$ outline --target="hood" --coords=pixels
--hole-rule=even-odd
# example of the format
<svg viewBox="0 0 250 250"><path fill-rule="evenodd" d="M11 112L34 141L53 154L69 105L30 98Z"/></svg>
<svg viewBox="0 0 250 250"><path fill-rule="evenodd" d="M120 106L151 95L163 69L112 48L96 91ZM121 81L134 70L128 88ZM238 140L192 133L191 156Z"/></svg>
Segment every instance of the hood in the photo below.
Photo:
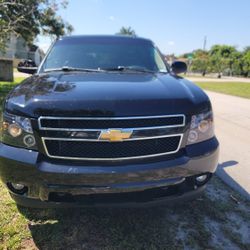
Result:
<svg viewBox="0 0 250 250"><path fill-rule="evenodd" d="M30 117L49 116L134 116L156 115L177 114L193 114L205 111L210 109L210 103L206 94L198 87L185 79L167 74L124 73L112 72L104 73L106 72L89 73L77 72L53 72L55 73L35 75L25 80L19 85L11 91L7 98L5 106L6 111L17 115L21 115Z"/></svg>

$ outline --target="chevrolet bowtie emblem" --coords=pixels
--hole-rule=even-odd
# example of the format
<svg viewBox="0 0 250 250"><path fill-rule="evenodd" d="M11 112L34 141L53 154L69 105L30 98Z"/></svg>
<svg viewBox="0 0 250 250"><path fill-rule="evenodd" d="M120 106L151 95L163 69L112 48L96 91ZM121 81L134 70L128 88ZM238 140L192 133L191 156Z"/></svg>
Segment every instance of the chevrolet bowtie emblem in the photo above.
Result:
<svg viewBox="0 0 250 250"><path fill-rule="evenodd" d="M107 130L102 130L99 137L99 140L106 140L111 142L122 141L125 139L129 139L131 136L133 132L133 131L128 129L124 130L114 129L109 129Z"/></svg>

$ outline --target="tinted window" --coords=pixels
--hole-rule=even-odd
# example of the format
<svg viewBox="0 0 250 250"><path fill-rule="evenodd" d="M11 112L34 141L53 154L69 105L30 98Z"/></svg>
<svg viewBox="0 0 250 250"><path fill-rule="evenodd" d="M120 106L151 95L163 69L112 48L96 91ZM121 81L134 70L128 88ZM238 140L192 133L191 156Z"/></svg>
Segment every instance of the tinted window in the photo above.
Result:
<svg viewBox="0 0 250 250"><path fill-rule="evenodd" d="M61 67L65 66L81 68L88 68L95 69L99 68L103 69L108 68L115 68L119 66L131 66L140 67L154 71L166 71L166 67L161 58L157 50L152 43L142 40L129 38L131 39L97 39L93 40L85 39L67 39L59 41L56 43L50 52L43 66L43 69L61 68Z"/></svg>

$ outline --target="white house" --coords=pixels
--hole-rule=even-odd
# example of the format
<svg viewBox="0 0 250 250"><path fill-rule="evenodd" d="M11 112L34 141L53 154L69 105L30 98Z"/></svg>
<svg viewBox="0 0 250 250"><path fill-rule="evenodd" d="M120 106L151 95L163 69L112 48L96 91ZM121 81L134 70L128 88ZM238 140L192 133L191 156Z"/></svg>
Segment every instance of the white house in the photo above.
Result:
<svg viewBox="0 0 250 250"><path fill-rule="evenodd" d="M34 45L28 46L26 42L22 37L18 37L14 34L12 34L8 42L6 50L4 53L0 52L0 57L2 58L15 59L29 59L33 60L36 64L37 65L39 65L43 58L45 54L44 53L38 46Z"/></svg>

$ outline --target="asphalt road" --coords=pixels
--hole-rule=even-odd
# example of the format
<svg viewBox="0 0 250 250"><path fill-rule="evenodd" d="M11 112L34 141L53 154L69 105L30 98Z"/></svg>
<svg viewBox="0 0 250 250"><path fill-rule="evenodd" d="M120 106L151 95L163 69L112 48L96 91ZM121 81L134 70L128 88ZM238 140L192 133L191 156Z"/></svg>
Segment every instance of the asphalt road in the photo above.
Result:
<svg viewBox="0 0 250 250"><path fill-rule="evenodd" d="M220 143L220 153L219 164L217 172L217 175L230 186L238 191L250 200L250 100L238 97L206 91L212 101L215 117L215 131Z"/></svg>

